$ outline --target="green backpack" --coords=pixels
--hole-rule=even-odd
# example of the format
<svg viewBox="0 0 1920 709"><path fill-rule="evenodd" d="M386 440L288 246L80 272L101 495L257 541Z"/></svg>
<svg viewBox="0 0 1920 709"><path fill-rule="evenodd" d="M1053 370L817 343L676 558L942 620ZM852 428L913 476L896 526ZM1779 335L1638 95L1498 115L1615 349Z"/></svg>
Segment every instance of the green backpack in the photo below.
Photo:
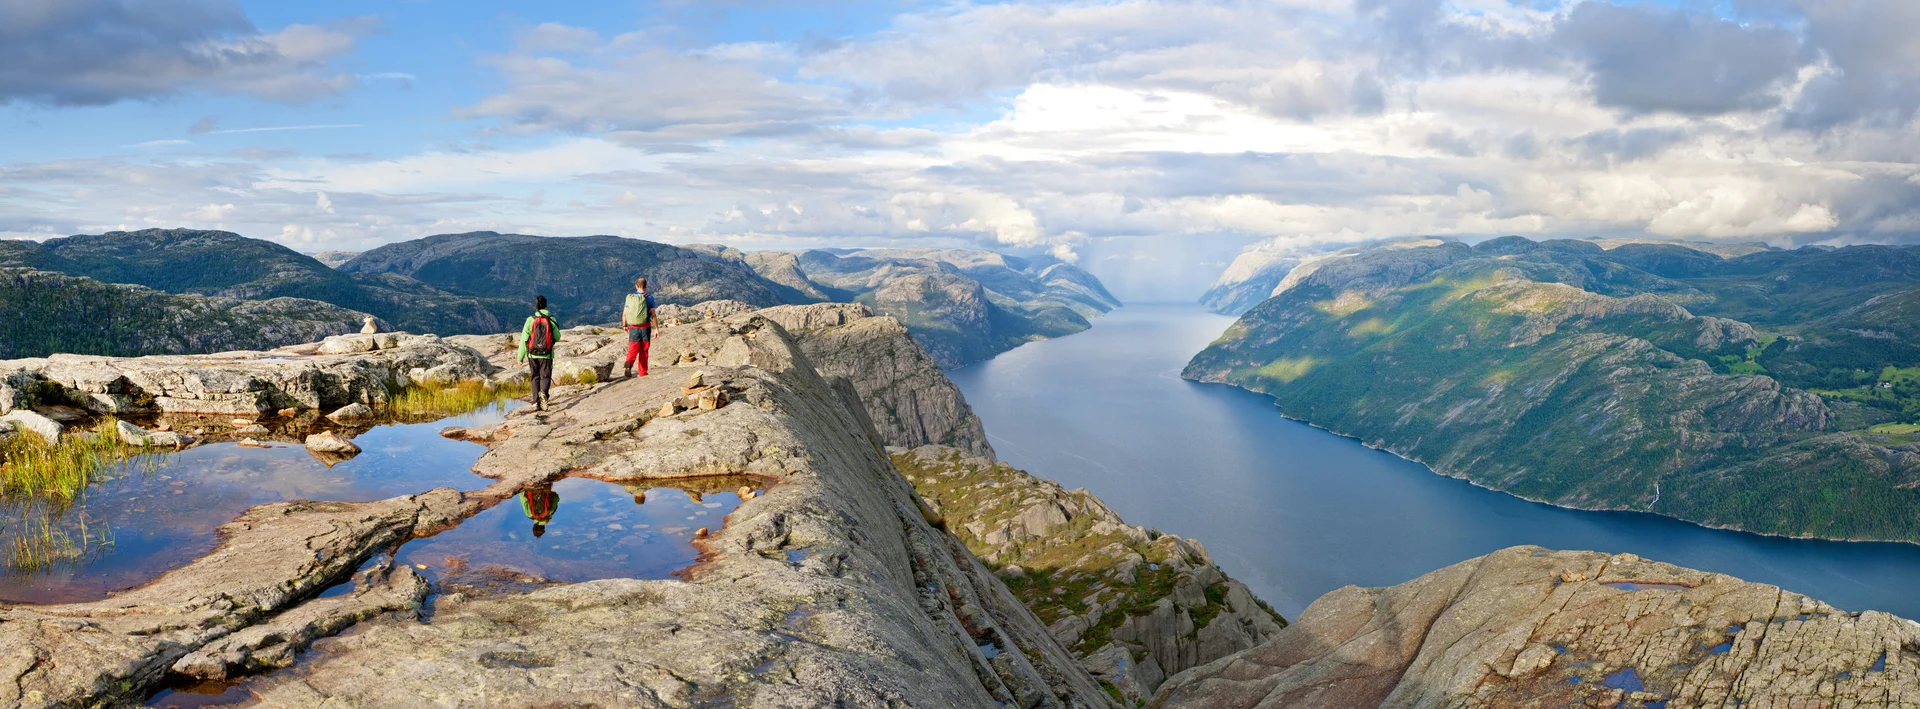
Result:
<svg viewBox="0 0 1920 709"><path fill-rule="evenodd" d="M623 317L623 325L628 327L650 325L650 313L646 305L646 296L638 293L631 293L626 296Z"/></svg>

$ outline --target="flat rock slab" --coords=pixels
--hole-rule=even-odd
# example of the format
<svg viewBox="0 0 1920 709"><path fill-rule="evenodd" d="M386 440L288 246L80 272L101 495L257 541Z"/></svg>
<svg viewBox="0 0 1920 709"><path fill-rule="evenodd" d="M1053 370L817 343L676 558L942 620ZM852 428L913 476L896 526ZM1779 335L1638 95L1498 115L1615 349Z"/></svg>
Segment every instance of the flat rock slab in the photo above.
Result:
<svg viewBox="0 0 1920 709"><path fill-rule="evenodd" d="M81 405L95 412L113 414L153 412L261 416L287 409L331 409L352 403L383 404L390 390L413 384L439 384L488 378L495 370L480 353L432 335L384 333L377 335L343 335L322 343L262 352L232 352L204 355L167 355L127 358L57 354L49 358L0 363L17 407L23 391L47 397L46 386L57 387L56 398Z"/></svg>

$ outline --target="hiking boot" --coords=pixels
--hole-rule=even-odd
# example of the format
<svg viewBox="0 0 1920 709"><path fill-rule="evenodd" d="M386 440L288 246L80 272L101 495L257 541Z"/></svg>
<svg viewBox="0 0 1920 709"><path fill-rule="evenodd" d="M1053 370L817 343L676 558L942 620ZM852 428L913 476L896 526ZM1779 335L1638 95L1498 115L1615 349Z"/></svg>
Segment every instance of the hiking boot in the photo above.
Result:
<svg viewBox="0 0 1920 709"><path fill-rule="evenodd" d="M628 364L623 366L623 372L622 379L631 379L634 375L634 370L632 364Z"/></svg>

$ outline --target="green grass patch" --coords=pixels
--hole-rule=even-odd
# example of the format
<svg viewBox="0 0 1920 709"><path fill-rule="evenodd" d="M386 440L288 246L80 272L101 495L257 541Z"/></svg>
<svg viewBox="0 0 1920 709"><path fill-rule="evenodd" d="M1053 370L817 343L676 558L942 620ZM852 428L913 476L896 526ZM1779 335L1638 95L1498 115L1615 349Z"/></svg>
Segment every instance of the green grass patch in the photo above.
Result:
<svg viewBox="0 0 1920 709"><path fill-rule="evenodd" d="M1301 357L1285 357L1274 360L1257 370L1258 375L1282 383L1290 383L1307 374L1321 361L1316 358L1309 356Z"/></svg>
<svg viewBox="0 0 1920 709"><path fill-rule="evenodd" d="M120 441L109 420L92 434L73 434L62 436L59 441L50 442L31 432L22 431L11 440L0 446L0 494L10 497L35 497L70 501L80 495L94 481L145 465L150 468L156 459L147 450L130 446Z"/></svg>
<svg viewBox="0 0 1920 709"><path fill-rule="evenodd" d="M448 386L409 386L391 395L387 406L389 415L395 419L405 421L433 420L466 414L499 404L509 399L525 396L531 392L530 384L524 382L492 386L481 382L467 381Z"/></svg>

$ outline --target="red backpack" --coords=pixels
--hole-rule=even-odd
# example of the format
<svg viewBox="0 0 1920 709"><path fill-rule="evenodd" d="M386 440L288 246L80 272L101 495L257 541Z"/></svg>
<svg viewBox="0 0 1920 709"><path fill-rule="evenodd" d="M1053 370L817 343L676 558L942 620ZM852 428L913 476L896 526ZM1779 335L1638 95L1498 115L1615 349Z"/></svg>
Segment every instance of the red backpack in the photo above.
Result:
<svg viewBox="0 0 1920 709"><path fill-rule="evenodd" d="M528 339L527 348L530 355L544 356L552 354L554 346L554 333L552 320L545 316L535 316L532 323Z"/></svg>

